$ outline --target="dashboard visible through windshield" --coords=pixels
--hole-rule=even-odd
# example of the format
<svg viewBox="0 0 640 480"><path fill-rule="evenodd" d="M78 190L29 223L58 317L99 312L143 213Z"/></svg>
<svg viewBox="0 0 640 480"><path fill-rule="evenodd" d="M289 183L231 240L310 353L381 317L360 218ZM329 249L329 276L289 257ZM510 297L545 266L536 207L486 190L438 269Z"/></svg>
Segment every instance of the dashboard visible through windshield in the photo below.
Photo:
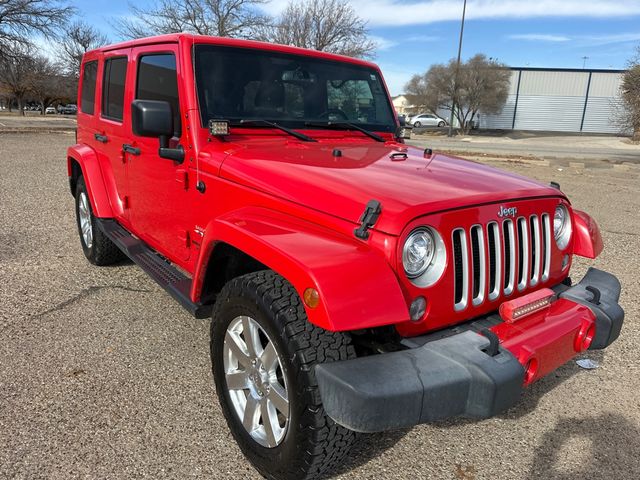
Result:
<svg viewBox="0 0 640 480"><path fill-rule="evenodd" d="M320 127L324 124L346 122L372 131L394 132L396 127L388 97L378 71L364 66L303 56L268 51L200 44L195 46L195 67L198 97L203 125L207 125L210 120L227 120L234 122L256 120L265 120L294 128Z"/></svg>

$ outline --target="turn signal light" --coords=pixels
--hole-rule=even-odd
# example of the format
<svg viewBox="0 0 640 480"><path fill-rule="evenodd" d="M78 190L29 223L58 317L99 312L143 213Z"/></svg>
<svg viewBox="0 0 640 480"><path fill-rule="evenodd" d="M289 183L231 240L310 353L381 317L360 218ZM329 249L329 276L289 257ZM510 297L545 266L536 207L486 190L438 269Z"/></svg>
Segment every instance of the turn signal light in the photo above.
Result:
<svg viewBox="0 0 640 480"><path fill-rule="evenodd" d="M556 297L555 291L545 288L516 299L505 302L499 306L499 313L502 319L508 323L512 323L534 313L549 307Z"/></svg>
<svg viewBox="0 0 640 480"><path fill-rule="evenodd" d="M303 294L303 299L305 304L310 308L316 308L319 304L320 299L319 294L317 290L313 288L307 288Z"/></svg>

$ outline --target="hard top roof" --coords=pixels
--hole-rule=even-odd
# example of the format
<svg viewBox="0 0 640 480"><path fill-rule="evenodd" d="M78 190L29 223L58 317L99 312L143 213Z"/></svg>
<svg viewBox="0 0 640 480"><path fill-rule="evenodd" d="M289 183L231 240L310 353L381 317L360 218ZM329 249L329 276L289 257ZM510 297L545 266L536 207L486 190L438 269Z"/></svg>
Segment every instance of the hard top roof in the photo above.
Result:
<svg viewBox="0 0 640 480"><path fill-rule="evenodd" d="M227 46L233 46L241 48L248 48L294 54L345 62L357 64L369 67L378 68L374 63L350 57L307 49L264 42L249 40L236 39L225 37L204 36L187 33L178 33L147 37L126 41L101 47L88 53L95 52L105 52L122 49L159 44L173 43L204 44Z"/></svg>

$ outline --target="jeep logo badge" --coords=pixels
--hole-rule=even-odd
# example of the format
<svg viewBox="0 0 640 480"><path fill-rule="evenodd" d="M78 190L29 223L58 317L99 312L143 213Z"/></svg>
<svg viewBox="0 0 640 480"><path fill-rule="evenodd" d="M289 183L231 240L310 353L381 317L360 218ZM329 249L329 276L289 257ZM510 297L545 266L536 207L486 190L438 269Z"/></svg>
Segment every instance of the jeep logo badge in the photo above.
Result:
<svg viewBox="0 0 640 480"><path fill-rule="evenodd" d="M517 213L517 209L518 208L514 207L507 208L503 206L501 206L497 215L501 218L515 217Z"/></svg>

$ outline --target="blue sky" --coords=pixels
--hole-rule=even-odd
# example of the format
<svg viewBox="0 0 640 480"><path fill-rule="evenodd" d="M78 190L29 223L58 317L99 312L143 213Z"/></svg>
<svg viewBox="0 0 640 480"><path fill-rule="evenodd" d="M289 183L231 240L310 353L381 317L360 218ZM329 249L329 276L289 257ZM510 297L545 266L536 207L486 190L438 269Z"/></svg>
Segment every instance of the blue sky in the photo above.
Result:
<svg viewBox="0 0 640 480"><path fill-rule="evenodd" d="M511 66L582 68L585 55L587 67L622 69L632 55L636 46L640 45L640 0L468 0L463 49L463 58L482 52ZM462 0L350 0L357 13L368 22L371 35L379 46L375 60L381 67L393 95L401 93L404 85L413 73L425 71L431 64L443 62L456 55ZM80 16L105 32L114 40L118 39L109 23L114 17L129 15L127 0L75 0ZM272 0L263 7L268 13L276 15L286 6L287 0ZM151 0L137 0L136 5L150 4Z"/></svg>

